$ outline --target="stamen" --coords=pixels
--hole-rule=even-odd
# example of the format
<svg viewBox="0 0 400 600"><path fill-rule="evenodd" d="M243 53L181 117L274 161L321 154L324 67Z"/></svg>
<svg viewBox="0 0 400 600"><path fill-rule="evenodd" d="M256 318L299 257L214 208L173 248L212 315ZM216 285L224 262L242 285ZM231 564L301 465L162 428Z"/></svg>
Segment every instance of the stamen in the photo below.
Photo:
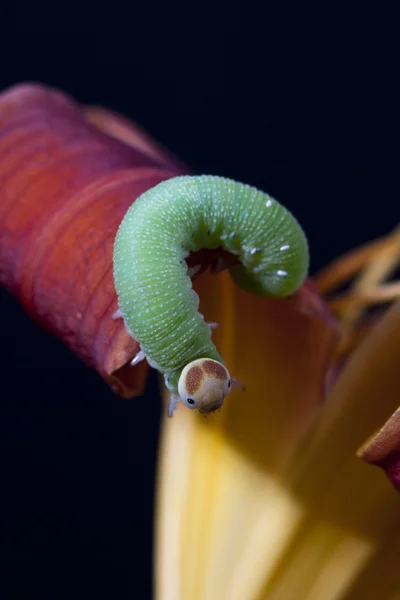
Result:
<svg viewBox="0 0 400 600"><path fill-rule="evenodd" d="M385 238L381 238L354 250L337 260L317 274L315 281L322 294L331 294L327 300L328 304L339 320L342 335L336 358L341 359L356 347L365 336L376 318L370 320L368 312L373 307L398 300L400 296L400 281L396 280L391 282L387 281L398 268L400 264L400 225ZM345 292L334 295L335 288L342 287L353 277L356 276L353 282Z"/></svg>

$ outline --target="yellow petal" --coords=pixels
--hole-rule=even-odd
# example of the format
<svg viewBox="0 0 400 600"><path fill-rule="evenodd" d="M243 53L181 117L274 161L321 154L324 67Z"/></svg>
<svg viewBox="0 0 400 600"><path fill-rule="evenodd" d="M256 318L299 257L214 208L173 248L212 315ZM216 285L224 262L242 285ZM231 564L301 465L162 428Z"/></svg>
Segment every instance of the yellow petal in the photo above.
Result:
<svg viewBox="0 0 400 600"><path fill-rule="evenodd" d="M214 338L232 374L246 384L246 393L234 390L226 401L220 414L205 419L180 406L172 420L165 421L160 456L157 532L156 588L158 600L237 599L258 598L268 577L273 575L302 517L303 508L280 480L319 408L327 365L337 340L336 332L330 321L309 312L295 310L291 301L271 301L251 296L239 290L224 273L220 278L201 277L196 287L201 299L200 308L207 320L221 322Z"/></svg>
<svg viewBox="0 0 400 600"><path fill-rule="evenodd" d="M396 409L400 379L398 360L400 349L400 305L393 307L367 337L348 362L325 404L318 405L321 382L316 374L324 370L321 355L329 346L329 326L310 317L307 323L284 306L247 296L223 278L213 283L205 279L199 292L207 319L221 321L218 344L232 372L248 385L246 393L234 392L220 414L206 420L182 408L171 421L164 421L158 487L156 582L157 600L299 600L392 600L399 588L398 561L400 554L400 502L395 492L381 473L356 458L357 447ZM315 373L308 365L314 363Z"/></svg>
<svg viewBox="0 0 400 600"><path fill-rule="evenodd" d="M304 509L302 521L298 526L296 538L288 548L274 579L267 584L264 597L268 600L330 598L362 599L367 598L391 598L396 585L400 585L400 577L393 572L395 562L400 555L400 504L398 496L381 474L361 463L356 456L357 448L374 429L390 415L397 404L400 381L398 358L400 351L400 303L390 310L352 357L337 382L330 397L321 410L318 421L285 478L286 487ZM366 595L367 581L370 587L370 596ZM386 561L381 560L384 547Z"/></svg>

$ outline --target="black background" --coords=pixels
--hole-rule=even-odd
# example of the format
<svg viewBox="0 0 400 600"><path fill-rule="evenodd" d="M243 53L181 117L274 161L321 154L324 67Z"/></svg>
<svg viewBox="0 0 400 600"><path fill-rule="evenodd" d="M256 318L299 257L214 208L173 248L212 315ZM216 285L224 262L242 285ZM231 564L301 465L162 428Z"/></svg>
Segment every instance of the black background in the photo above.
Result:
<svg viewBox="0 0 400 600"><path fill-rule="evenodd" d="M61 88L84 103L98 103L131 116L198 172L226 175L263 188L293 210L309 235L313 272L343 251L389 231L397 222L399 211L400 57L396 15L354 6L341 12L306 10L301 2L296 9L289 5L256 9L247 3L186 5L180 12L169 5L117 7L54 5L44 8L34 3L18 8L2 37L1 89L22 81L38 81ZM145 397L127 402L114 397L99 378L76 360L65 347L32 324L14 300L2 292L0 317L2 354L0 400L0 599L22 598L151 598L151 571L153 494L160 407L154 374Z"/></svg>

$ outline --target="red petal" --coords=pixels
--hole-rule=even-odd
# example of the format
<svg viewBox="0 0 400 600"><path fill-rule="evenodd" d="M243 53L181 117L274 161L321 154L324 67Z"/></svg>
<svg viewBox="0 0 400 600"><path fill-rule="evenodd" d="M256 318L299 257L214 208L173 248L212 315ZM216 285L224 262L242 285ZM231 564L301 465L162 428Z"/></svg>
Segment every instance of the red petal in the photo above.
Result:
<svg viewBox="0 0 400 600"><path fill-rule="evenodd" d="M21 85L0 94L0 281L24 306L32 318L67 343L80 358L98 371L117 393L127 397L142 390L146 369L144 364L134 369L124 366L137 351L138 345L126 332L122 321L113 321L111 317L117 308L117 300L112 277L112 247L117 228L126 210L139 195L162 180L180 174L174 160L158 148L154 154L126 145L102 132L87 121L79 106L62 93L36 85ZM139 141L142 134L140 130L134 134Z"/></svg>
<svg viewBox="0 0 400 600"><path fill-rule="evenodd" d="M384 425L379 432L374 435L371 439L367 441L359 451L358 454L362 459L372 464L379 466L384 469L389 478L395 487L400 491L400 407Z"/></svg>
<svg viewBox="0 0 400 600"><path fill-rule="evenodd" d="M179 171L187 172L187 167L155 141L142 128L125 117L107 109L96 106L86 106L83 110L88 120L96 126L100 130L134 148L145 155L155 159L162 165L166 166L170 170L172 166Z"/></svg>

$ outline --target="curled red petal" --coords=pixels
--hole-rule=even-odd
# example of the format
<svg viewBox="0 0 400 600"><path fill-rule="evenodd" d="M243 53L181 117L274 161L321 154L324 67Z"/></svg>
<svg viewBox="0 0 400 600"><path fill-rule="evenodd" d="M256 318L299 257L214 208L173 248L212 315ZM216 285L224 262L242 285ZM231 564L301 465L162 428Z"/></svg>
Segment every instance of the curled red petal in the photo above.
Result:
<svg viewBox="0 0 400 600"><path fill-rule="evenodd" d="M149 152L149 139L145 139L146 153L141 146L141 130L136 131L130 126L138 142L137 146L125 144L101 131L88 121L81 109L75 102L60 92L37 85L20 85L0 94L0 281L6 289L18 298L32 318L61 339L84 361L99 372L118 394L126 398L142 391L146 372L145 362L132 369L126 362L138 351L138 344L126 333L123 322L111 319L118 305L112 275L112 251L115 234L126 210L139 195L162 180L182 173L166 152Z"/></svg>
<svg viewBox="0 0 400 600"><path fill-rule="evenodd" d="M125 117L108 109L96 106L85 106L83 110L88 120L101 130L113 137L135 148L145 155L155 159L162 165L166 166L169 169L174 168L178 171L187 172L187 167L168 151L167 151L159 144L144 130L137 124L131 121Z"/></svg>
<svg viewBox="0 0 400 600"><path fill-rule="evenodd" d="M384 470L394 486L400 491L400 408L398 408L381 429L366 442L358 452L359 457L369 463L379 466Z"/></svg>

